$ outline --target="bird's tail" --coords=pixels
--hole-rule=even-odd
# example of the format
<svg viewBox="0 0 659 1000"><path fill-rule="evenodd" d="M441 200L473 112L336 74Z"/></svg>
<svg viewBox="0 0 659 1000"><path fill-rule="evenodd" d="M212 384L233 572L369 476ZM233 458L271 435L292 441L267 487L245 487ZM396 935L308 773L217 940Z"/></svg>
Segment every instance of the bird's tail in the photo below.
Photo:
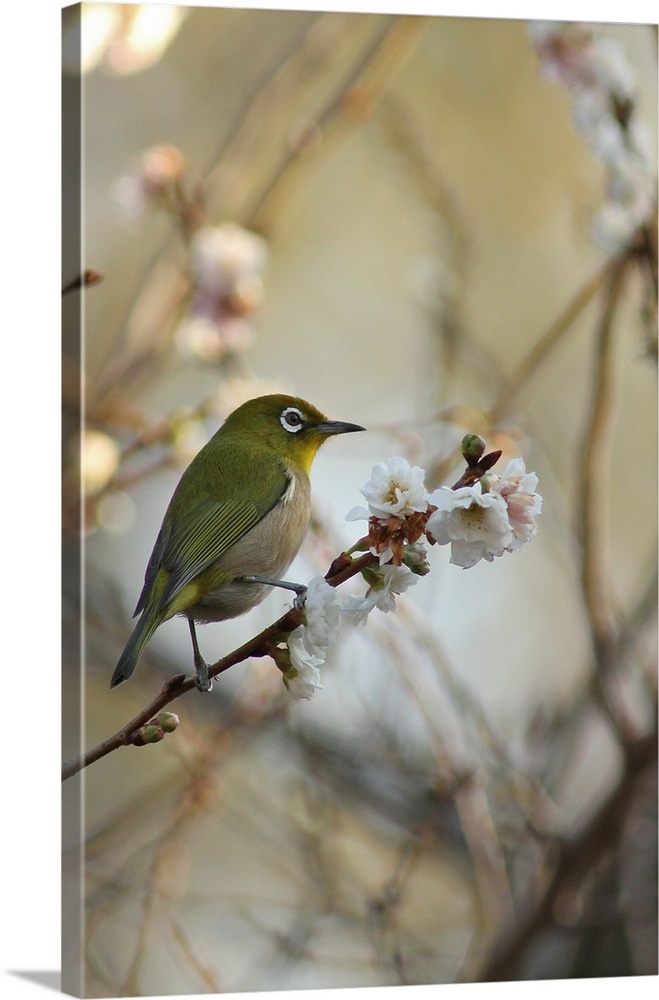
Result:
<svg viewBox="0 0 659 1000"><path fill-rule="evenodd" d="M162 621L162 616L150 612L148 606L139 619L114 671L111 680L111 687L115 687L130 677L135 669L144 647Z"/></svg>

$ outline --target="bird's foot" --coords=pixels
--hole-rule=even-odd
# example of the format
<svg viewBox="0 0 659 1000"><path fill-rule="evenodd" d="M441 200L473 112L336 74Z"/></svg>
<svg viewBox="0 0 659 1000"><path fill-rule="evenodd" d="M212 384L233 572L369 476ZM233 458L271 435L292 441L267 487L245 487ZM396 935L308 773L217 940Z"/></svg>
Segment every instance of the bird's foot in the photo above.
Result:
<svg viewBox="0 0 659 1000"><path fill-rule="evenodd" d="M212 688L212 678L209 672L209 665L205 660L201 659L200 661L195 661L195 671L196 669L195 681L197 689L201 692L209 692Z"/></svg>
<svg viewBox="0 0 659 1000"><path fill-rule="evenodd" d="M294 600L294 608L298 611L302 611L304 607L306 601L307 593L307 587L305 586L298 591Z"/></svg>
<svg viewBox="0 0 659 1000"><path fill-rule="evenodd" d="M249 583L256 583L293 591L296 595L294 605L299 611L303 607L306 599L307 591L307 586L302 584L285 581L256 575L244 576L244 580Z"/></svg>
<svg viewBox="0 0 659 1000"><path fill-rule="evenodd" d="M188 621L193 648L193 655L196 674L195 681L197 689L202 692L210 692L212 685L212 681L209 664L205 660L200 651L197 639L194 621L191 617Z"/></svg>

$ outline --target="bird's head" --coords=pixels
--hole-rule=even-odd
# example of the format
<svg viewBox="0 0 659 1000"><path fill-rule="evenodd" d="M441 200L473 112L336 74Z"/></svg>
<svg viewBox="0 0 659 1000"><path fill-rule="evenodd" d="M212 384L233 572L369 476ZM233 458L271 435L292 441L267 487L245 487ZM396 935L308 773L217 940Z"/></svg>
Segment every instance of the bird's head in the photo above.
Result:
<svg viewBox="0 0 659 1000"><path fill-rule="evenodd" d="M360 426L352 423L330 420L314 406L301 398L282 394L272 394L251 399L229 415L222 429L241 436L245 442L251 439L267 444L285 460L298 464L308 473L318 448L329 436L365 430Z"/></svg>

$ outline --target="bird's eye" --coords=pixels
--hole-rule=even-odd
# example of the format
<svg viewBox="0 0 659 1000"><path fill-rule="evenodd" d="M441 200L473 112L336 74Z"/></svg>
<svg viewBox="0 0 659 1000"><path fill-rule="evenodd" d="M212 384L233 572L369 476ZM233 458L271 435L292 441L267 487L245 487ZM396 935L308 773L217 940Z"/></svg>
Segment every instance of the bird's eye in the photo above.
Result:
<svg viewBox="0 0 659 1000"><path fill-rule="evenodd" d="M301 430L304 422L302 413L296 407L287 407L282 413L280 417L280 421L285 430L292 433L295 433Z"/></svg>

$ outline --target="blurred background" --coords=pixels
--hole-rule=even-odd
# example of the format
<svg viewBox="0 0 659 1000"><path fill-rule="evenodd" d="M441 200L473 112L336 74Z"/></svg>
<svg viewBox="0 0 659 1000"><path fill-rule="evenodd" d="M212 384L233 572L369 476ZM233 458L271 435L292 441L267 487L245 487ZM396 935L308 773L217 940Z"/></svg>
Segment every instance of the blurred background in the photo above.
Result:
<svg viewBox="0 0 659 1000"><path fill-rule="evenodd" d="M521 551L465 571L449 563L446 548L430 550L431 572L386 615L374 611L364 629L345 625L323 671L323 688L310 703L291 701L271 660L248 660L223 674L208 697L192 692L173 704L180 727L157 746L121 748L64 782L65 984L91 997L657 974L656 685L656 204L657 34L652 25L544 25L509 20L92 3L63 10L64 103L73 108L82 87L82 245L63 277L64 756L72 757L121 729L177 671L192 671L187 624L179 618L160 627L131 682L110 692L108 680L129 633L145 567L167 503L182 470L223 419L243 399L275 390L304 396L332 417L365 425L370 433L329 442L314 464L312 530L288 577L305 583L359 537L361 526L345 521L375 463L397 454L424 468L429 489L459 478L458 443L469 430L536 472L544 501L538 535ZM275 592L246 618L200 629L202 652L212 662L274 621L291 602Z"/></svg>

